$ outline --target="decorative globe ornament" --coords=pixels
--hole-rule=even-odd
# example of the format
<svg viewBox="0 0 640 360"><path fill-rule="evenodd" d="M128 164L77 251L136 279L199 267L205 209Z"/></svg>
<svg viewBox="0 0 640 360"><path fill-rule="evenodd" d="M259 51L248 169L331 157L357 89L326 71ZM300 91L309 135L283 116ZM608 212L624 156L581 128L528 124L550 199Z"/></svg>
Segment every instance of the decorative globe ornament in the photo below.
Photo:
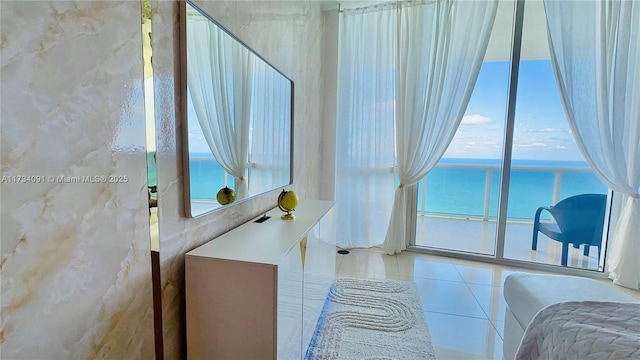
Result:
<svg viewBox="0 0 640 360"><path fill-rule="evenodd" d="M278 198L278 206L280 210L286 213L280 217L284 220L292 220L296 218L291 212L295 210L295 208L298 204L298 197L296 193L292 191L286 191L283 189Z"/></svg>
<svg viewBox="0 0 640 360"><path fill-rule="evenodd" d="M217 194L216 198L219 204L224 205L226 205L232 203L236 200L236 195L234 190L230 188L225 186L225 187L219 190Z"/></svg>

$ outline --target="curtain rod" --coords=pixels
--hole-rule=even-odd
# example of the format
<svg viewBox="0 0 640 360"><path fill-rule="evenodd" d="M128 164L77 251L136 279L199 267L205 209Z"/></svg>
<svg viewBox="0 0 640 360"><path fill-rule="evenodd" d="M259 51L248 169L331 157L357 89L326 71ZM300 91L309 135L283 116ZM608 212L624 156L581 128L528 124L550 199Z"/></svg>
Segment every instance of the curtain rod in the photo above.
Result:
<svg viewBox="0 0 640 360"><path fill-rule="evenodd" d="M338 3L338 14L346 11L371 11L378 7L383 7L391 5L415 6L422 5L431 3L435 3L443 0L397 0L395 1L391 1L383 2L351 8L343 6L343 3Z"/></svg>
<svg viewBox="0 0 640 360"><path fill-rule="evenodd" d="M383 2L374 4L366 5L361 6L352 8L343 6L343 2L338 4L339 5L338 12L341 13L345 11L350 11L367 10L371 10L377 7L381 7L396 4L400 1L386 1L388 2Z"/></svg>

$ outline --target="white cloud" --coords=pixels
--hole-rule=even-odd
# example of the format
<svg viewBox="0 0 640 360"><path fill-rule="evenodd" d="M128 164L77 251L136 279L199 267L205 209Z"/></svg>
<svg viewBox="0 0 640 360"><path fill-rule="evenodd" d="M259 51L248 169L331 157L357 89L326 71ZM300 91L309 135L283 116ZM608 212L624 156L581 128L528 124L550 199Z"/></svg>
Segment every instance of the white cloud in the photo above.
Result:
<svg viewBox="0 0 640 360"><path fill-rule="evenodd" d="M525 139L518 141L517 139L514 147L518 149L540 149L547 148L548 144L538 139Z"/></svg>
<svg viewBox="0 0 640 360"><path fill-rule="evenodd" d="M569 131L567 130L556 128L542 128L540 129L527 129L523 130L523 132L530 133L565 133Z"/></svg>
<svg viewBox="0 0 640 360"><path fill-rule="evenodd" d="M476 114L474 115L468 115L463 117L461 123L463 125L481 125L486 124L491 122L490 118Z"/></svg>
<svg viewBox="0 0 640 360"><path fill-rule="evenodd" d="M544 129L540 129L539 132L547 133L552 132L565 132L565 130L556 128L542 128Z"/></svg>
<svg viewBox="0 0 640 360"><path fill-rule="evenodd" d="M562 144L554 144L549 147L552 150L567 150L568 148L568 147Z"/></svg>
<svg viewBox="0 0 640 360"><path fill-rule="evenodd" d="M525 140L517 141L514 147L517 149L524 149L531 150L535 149L556 150L566 150L569 148L564 144L562 144L562 140L558 141L553 139L549 141L537 139L529 139Z"/></svg>

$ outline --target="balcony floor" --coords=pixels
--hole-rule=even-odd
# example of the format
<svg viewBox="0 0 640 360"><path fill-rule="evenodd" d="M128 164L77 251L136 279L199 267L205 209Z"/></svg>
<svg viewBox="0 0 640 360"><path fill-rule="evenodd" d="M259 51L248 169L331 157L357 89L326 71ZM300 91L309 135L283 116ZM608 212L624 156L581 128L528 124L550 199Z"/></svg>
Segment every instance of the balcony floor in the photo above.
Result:
<svg viewBox="0 0 640 360"><path fill-rule="evenodd" d="M416 245L434 248L493 255L496 241L496 222L431 216L418 216L416 236ZM532 223L508 222L505 235L505 243L504 258L513 259L553 265L560 265L562 248L561 243L550 239L539 233L537 251L531 250L532 232ZM568 266L594 270L598 270L598 252L596 247L591 247L589 256L585 257L582 252L584 248L576 249L569 246Z"/></svg>

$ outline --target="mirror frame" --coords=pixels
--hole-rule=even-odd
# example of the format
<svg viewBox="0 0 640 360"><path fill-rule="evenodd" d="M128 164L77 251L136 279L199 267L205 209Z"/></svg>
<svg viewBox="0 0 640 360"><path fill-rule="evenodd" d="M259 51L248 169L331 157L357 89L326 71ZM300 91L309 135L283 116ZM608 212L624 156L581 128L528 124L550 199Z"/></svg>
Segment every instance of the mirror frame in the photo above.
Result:
<svg viewBox="0 0 640 360"><path fill-rule="evenodd" d="M252 199L278 189L293 185L294 171L294 102L295 85L293 81L236 36L229 30L216 20L197 4L192 0L179 0L179 50L180 54L179 89L177 94L179 105L179 120L182 143L178 145L182 155L183 189L183 206L185 218L198 218ZM290 110L289 179L289 183L258 194L254 194L226 205L219 205L194 216L192 213L191 198L191 184L189 154L189 142L187 78L187 5L191 6L199 12L206 18L217 26L234 40L247 49L259 59L263 61L270 67L285 78L290 83L291 89Z"/></svg>

